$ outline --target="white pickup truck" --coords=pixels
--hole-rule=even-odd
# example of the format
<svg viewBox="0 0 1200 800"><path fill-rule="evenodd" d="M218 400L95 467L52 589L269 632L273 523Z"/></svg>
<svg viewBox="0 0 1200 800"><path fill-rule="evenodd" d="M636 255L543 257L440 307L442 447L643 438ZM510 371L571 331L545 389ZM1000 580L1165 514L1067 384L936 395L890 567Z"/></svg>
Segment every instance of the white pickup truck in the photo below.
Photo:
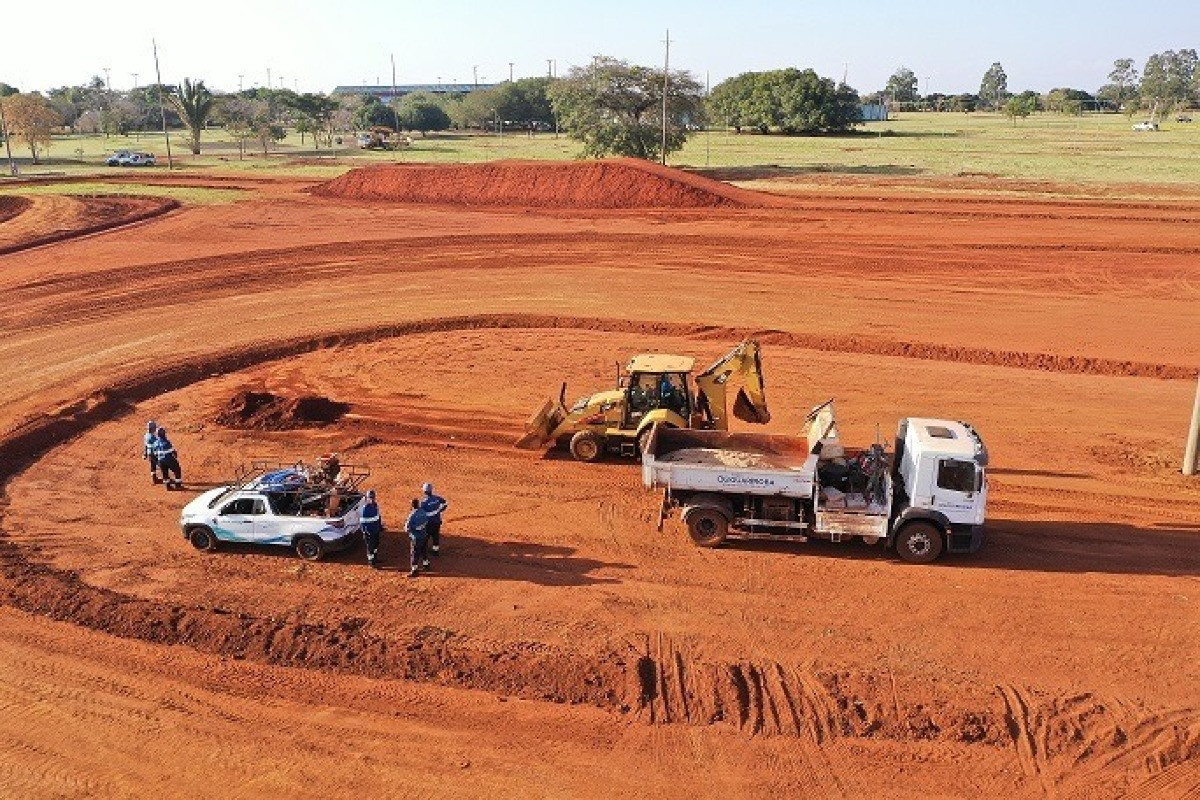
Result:
<svg viewBox="0 0 1200 800"><path fill-rule="evenodd" d="M360 531L361 510L367 501L358 486L370 472L344 465L335 480L301 464L267 467L260 464L242 472L233 483L207 491L188 503L182 511L180 522L184 538L199 550L213 551L219 542L240 542L293 547L301 559L316 561L328 553L343 549L353 543Z"/></svg>
<svg viewBox="0 0 1200 800"><path fill-rule="evenodd" d="M905 561L928 564L945 552L974 553L982 546L987 489L987 450L979 434L967 423L925 418L901 419L892 456L879 444L855 450L841 445L831 400L809 412L807 441L801 437L655 428L643 448L643 484L665 490L659 524L677 507L696 545L716 548L729 537L804 541L811 537L835 541L858 538L869 544L886 543Z"/></svg>

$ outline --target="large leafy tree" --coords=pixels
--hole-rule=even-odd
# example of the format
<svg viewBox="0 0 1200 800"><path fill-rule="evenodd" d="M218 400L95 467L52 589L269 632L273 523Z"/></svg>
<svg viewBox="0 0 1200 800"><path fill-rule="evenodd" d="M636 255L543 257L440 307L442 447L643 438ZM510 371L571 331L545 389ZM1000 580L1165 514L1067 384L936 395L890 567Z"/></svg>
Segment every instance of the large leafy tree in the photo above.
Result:
<svg viewBox="0 0 1200 800"><path fill-rule="evenodd" d="M596 56L588 66L572 68L566 77L553 82L549 88L550 102L563 128L572 137L584 143L584 156L622 155L654 160L662 156L663 71L604 56ZM702 111L702 86L689 72L673 71L670 75L667 100L667 153L679 150L686 141L688 125L699 121Z"/></svg>
<svg viewBox="0 0 1200 800"><path fill-rule="evenodd" d="M901 66L888 80L885 91L895 103L915 102L919 95L917 77L913 71L905 66Z"/></svg>
<svg viewBox="0 0 1200 800"><path fill-rule="evenodd" d="M430 131L442 131L450 128L451 120L449 116L433 97L422 93L416 93L407 96L402 99L397 110L400 127L405 130L414 131L420 131L423 135Z"/></svg>
<svg viewBox="0 0 1200 800"><path fill-rule="evenodd" d="M197 156L200 152L200 142L201 134L216 105L216 99L201 80L193 82L189 79L185 78L179 90L170 96L170 100L189 131L191 152Z"/></svg>
<svg viewBox="0 0 1200 800"><path fill-rule="evenodd" d="M1150 56L1144 66L1140 90L1143 103L1150 105L1155 110L1165 113L1174 105L1186 103L1191 99L1197 77L1198 55L1194 48L1176 51L1168 51Z"/></svg>
<svg viewBox="0 0 1200 800"><path fill-rule="evenodd" d="M1001 109L1008 94L1007 76L1000 62L994 62L985 73L981 81L979 96L981 100L995 110Z"/></svg>
<svg viewBox="0 0 1200 800"><path fill-rule="evenodd" d="M745 73L725 81L713 90L709 108L711 115L738 129L749 126L765 134L775 129L786 134L844 132L862 121L858 94L850 87L819 76L811 69L802 70L789 68L767 72Z"/></svg>
<svg viewBox="0 0 1200 800"><path fill-rule="evenodd" d="M38 92L11 94L2 98L4 118L9 135L24 141L29 149L34 164L40 163L39 159L50 146L53 126L61 124L61 119L45 98Z"/></svg>
<svg viewBox="0 0 1200 800"><path fill-rule="evenodd" d="M1118 109L1124 107L1128 113L1132 114L1138 94L1139 73L1133 59L1119 59L1114 62L1113 69L1108 76L1109 83L1105 84L1097 93L1098 98Z"/></svg>

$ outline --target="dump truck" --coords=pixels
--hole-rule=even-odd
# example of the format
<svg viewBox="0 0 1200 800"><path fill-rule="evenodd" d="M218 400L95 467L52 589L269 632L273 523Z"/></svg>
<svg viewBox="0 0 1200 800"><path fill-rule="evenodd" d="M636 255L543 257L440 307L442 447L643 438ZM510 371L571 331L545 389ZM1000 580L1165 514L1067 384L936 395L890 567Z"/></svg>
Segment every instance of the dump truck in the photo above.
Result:
<svg viewBox="0 0 1200 800"><path fill-rule="evenodd" d="M647 488L664 490L658 526L677 509L695 545L715 548L731 538L800 541L816 538L836 542L857 538L872 546L882 543L906 562L930 563L944 553L975 553L983 543L987 491L987 449L981 436L969 423L929 418L908 417L899 421L893 454L879 441L865 448L848 448L841 443L831 400L814 408L806 418L807 436L795 436L654 428L649 434L642 457L643 481Z"/></svg>
<svg viewBox="0 0 1200 800"><path fill-rule="evenodd" d="M702 372L693 377L694 358L664 354L642 354L631 357L622 373L618 364L616 388L584 396L567 408L565 382L557 399L550 399L526 421L524 435L514 444L521 449L539 449L554 445L567 445L574 459L594 463L608 453L635 458L652 427L727 431L729 423L727 392L730 380L736 377L742 382L733 404L732 415L749 423L764 424L770 421L758 342L745 339Z"/></svg>

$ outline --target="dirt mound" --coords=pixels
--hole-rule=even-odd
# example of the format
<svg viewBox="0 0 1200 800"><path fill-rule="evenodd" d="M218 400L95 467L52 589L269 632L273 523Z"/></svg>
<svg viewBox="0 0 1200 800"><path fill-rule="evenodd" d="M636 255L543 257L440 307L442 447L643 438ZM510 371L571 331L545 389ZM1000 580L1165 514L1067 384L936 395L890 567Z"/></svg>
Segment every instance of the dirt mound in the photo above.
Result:
<svg viewBox="0 0 1200 800"><path fill-rule="evenodd" d="M179 207L179 202L171 198L161 197L122 195L90 196L45 195L29 198L0 198L0 221L9 220L0 231L0 256L31 248L103 231L159 216ZM9 209L3 204L12 200L21 200L25 202Z"/></svg>
<svg viewBox="0 0 1200 800"><path fill-rule="evenodd" d="M0 224L17 216L25 211L32 205L32 201L27 198L18 196L0 196Z"/></svg>
<svg viewBox="0 0 1200 800"><path fill-rule="evenodd" d="M313 189L313 193L325 197L364 200L480 206L506 206L593 209L658 208L708 208L771 205L772 198L695 175L635 159L608 159L564 163L507 161L479 164L435 165L389 165L358 168Z"/></svg>
<svg viewBox="0 0 1200 800"><path fill-rule="evenodd" d="M273 431L322 426L336 421L349 410L349 405L319 396L309 395L292 398L281 397L269 392L240 391L216 414L215 421L226 427L245 430L266 430Z"/></svg>

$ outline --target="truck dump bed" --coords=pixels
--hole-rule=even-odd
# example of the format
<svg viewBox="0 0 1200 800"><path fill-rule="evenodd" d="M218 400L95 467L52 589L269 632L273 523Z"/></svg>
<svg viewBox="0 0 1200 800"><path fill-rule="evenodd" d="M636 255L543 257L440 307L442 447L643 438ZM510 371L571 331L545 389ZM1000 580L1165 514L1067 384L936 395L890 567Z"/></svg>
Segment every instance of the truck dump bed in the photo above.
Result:
<svg viewBox="0 0 1200 800"><path fill-rule="evenodd" d="M781 495L805 499L812 496L818 456L809 452L804 440L789 436L676 429L657 426L647 441L643 456L643 481L647 488L668 488L680 490L729 492L734 491L760 495Z"/></svg>

